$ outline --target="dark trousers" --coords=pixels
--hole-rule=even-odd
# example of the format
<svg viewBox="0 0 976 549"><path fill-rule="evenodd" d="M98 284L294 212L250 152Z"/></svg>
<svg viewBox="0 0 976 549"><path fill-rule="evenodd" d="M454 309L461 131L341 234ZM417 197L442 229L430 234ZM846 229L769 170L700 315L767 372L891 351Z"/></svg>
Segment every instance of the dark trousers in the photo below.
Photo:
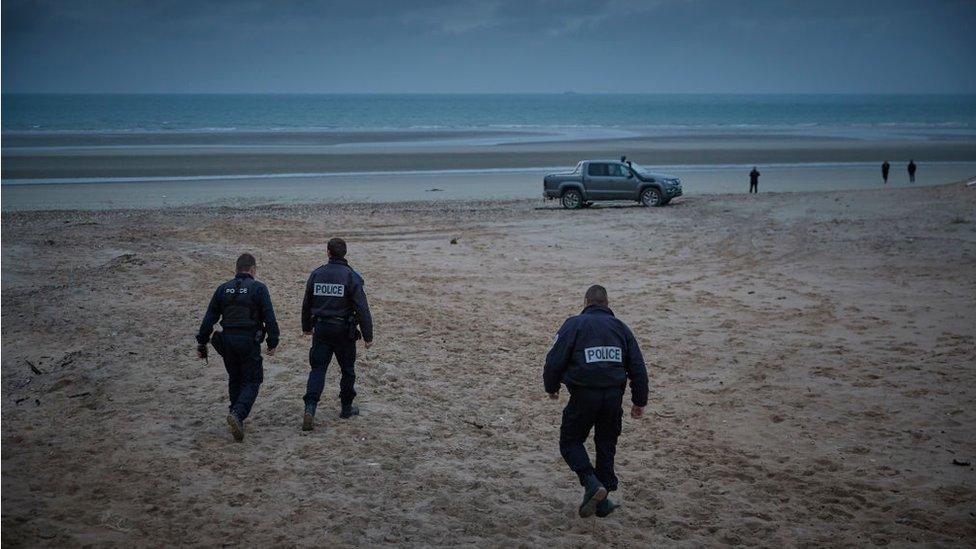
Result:
<svg viewBox="0 0 976 549"><path fill-rule="evenodd" d="M750 182L749 193L758 193L758 183L756 182Z"/></svg>
<svg viewBox="0 0 976 549"><path fill-rule="evenodd" d="M909 172L909 174L910 182L914 183L915 181L915 173L913 172Z"/></svg>
<svg viewBox="0 0 976 549"><path fill-rule="evenodd" d="M343 406L351 404L357 394L354 387L356 377L354 368L356 356L356 345L354 340L350 339L348 326L344 323L319 322L315 325L312 346L309 353L310 371L304 401L306 405L317 405L324 387L327 368L334 354L341 370L340 387L340 399Z"/></svg>
<svg viewBox="0 0 976 549"><path fill-rule="evenodd" d="M230 334L225 331L222 337L223 346L222 351L222 356L228 376L228 385L230 404L230 412L236 414L241 421L247 418L257 397L260 385L263 381L263 364L260 345L256 342L252 333Z"/></svg>
<svg viewBox="0 0 976 549"><path fill-rule="evenodd" d="M614 472L614 459L617 441L621 432L622 420L622 402L624 391L623 387L600 389L575 387L570 389L570 400L563 412L560 434L560 452L569 466L579 477L581 484L585 485L584 478L593 473L609 491L617 490L618 480ZM592 465L584 444L589 435L591 428L595 428L594 439L596 451L596 467Z"/></svg>

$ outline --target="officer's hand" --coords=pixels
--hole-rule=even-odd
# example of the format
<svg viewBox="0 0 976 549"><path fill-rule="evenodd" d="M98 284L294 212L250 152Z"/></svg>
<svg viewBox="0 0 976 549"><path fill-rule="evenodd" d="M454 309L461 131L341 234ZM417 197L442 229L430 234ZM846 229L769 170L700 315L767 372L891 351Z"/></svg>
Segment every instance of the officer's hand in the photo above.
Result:
<svg viewBox="0 0 976 549"><path fill-rule="evenodd" d="M305 337L309 337L312 335L312 331L303 331L303 336Z"/></svg>
<svg viewBox="0 0 976 549"><path fill-rule="evenodd" d="M548 393L548 395L549 399L553 400L557 400L559 396L557 391L553 393Z"/></svg>
<svg viewBox="0 0 976 549"><path fill-rule="evenodd" d="M206 359L208 354L206 346L202 345L198 345L197 348L197 355L199 359Z"/></svg>
<svg viewBox="0 0 976 549"><path fill-rule="evenodd" d="M641 407L634 405L631 410L631 417L635 419L639 419L643 416L644 408L645 407Z"/></svg>
<svg viewBox="0 0 976 549"><path fill-rule="evenodd" d="M368 349L372 347L373 343L373 341L364 341L364 347Z"/></svg>
<svg viewBox="0 0 976 549"><path fill-rule="evenodd" d="M274 356L276 351L276 347L274 348L267 348L266 351L266 355L269 356Z"/></svg>

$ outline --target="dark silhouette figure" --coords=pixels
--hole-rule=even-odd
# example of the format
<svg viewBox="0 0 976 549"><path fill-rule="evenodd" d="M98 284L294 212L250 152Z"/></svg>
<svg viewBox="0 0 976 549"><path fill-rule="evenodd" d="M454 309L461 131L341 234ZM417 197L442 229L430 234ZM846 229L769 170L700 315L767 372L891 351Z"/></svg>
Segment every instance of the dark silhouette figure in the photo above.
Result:
<svg viewBox="0 0 976 549"><path fill-rule="evenodd" d="M909 179L911 183L915 183L915 176L917 169L917 167L913 160L910 160L909 165L908 163L907 170L909 175Z"/></svg>
<svg viewBox="0 0 976 549"><path fill-rule="evenodd" d="M749 175L750 180L749 193L758 193L758 180L761 174L754 165L752 170Z"/></svg>
<svg viewBox="0 0 976 549"><path fill-rule="evenodd" d="M884 161L881 167L881 171L883 179L883 182L886 184L888 180L890 168L890 164L886 161Z"/></svg>

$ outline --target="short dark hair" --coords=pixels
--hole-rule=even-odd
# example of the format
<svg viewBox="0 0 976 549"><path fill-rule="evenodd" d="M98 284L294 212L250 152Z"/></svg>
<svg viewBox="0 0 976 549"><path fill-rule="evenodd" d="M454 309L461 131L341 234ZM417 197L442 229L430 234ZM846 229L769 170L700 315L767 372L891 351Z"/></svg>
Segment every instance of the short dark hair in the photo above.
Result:
<svg viewBox="0 0 976 549"><path fill-rule="evenodd" d="M256 261L253 255L246 253L240 255L236 262L236 268L238 272L246 270L256 266Z"/></svg>
<svg viewBox="0 0 976 549"><path fill-rule="evenodd" d="M600 285L593 285L586 290L585 299L587 303L600 305L604 306L608 306L608 296L606 288Z"/></svg>
<svg viewBox="0 0 976 549"><path fill-rule="evenodd" d="M347 250L346 242L341 238L336 237L329 240L327 244L327 249L330 257L341 259L345 257Z"/></svg>

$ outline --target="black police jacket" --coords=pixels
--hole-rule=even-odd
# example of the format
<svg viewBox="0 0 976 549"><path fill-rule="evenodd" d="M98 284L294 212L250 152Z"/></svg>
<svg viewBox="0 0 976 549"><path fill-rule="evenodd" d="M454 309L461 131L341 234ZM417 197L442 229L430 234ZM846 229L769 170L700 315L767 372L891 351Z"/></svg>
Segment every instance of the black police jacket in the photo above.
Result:
<svg viewBox="0 0 976 549"><path fill-rule="evenodd" d="M350 319L355 313L355 319L360 327L364 341L369 342L373 340L373 325L370 311L364 289L364 279L350 267L345 259L330 258L328 263L319 267L312 272L307 282L302 308L302 328L305 333L312 330L314 317Z"/></svg>
<svg viewBox="0 0 976 549"><path fill-rule="evenodd" d="M220 285L216 290L210 302L196 338L199 344L206 345L212 335L214 324L219 321L224 330L261 330L266 333L268 348L275 348L279 341L279 331L268 288L247 273L238 273L235 278Z"/></svg>
<svg viewBox="0 0 976 549"><path fill-rule="evenodd" d="M546 392L557 393L561 382L571 387L599 388L622 387L630 380L633 405L646 406L648 396L648 377L643 357L635 338L626 324L616 318L609 308L597 305L590 305L585 308L581 314L567 319L559 330L552 347L547 355L543 378Z"/></svg>

